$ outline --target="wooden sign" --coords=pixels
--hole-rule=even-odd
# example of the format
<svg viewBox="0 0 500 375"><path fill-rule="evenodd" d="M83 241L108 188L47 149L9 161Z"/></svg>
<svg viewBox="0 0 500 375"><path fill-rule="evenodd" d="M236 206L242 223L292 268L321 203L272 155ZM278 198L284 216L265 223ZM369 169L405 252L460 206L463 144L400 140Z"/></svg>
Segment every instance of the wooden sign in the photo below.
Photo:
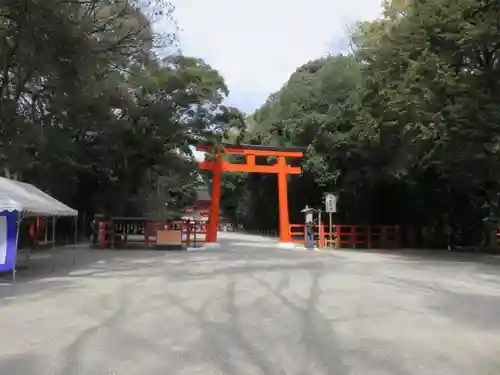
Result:
<svg viewBox="0 0 500 375"><path fill-rule="evenodd" d="M182 233L181 231L169 230L163 230L159 229L157 232L157 245L182 245Z"/></svg>

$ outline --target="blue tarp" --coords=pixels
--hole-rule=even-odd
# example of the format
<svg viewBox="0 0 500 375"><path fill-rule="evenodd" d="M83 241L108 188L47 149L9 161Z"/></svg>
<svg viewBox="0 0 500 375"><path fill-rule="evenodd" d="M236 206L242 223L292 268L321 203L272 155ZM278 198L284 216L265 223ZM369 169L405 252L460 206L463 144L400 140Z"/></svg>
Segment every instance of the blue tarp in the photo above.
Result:
<svg viewBox="0 0 500 375"><path fill-rule="evenodd" d="M0 211L0 272L6 272L10 271L14 268L17 248L17 229L18 211Z"/></svg>

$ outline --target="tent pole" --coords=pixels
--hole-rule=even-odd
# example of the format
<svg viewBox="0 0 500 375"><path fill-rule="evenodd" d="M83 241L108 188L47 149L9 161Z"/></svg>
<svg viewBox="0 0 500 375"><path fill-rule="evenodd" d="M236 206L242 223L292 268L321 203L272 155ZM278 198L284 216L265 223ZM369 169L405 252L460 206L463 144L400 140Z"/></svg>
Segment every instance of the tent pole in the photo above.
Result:
<svg viewBox="0 0 500 375"><path fill-rule="evenodd" d="M45 230L44 241L47 245L48 241L48 222L46 218L45 219Z"/></svg>
<svg viewBox="0 0 500 375"><path fill-rule="evenodd" d="M86 232L87 231L86 218L86 214L84 210L82 217L82 221L81 232L83 228L83 234L85 237L85 239L89 239L87 238L89 237Z"/></svg>
<svg viewBox="0 0 500 375"><path fill-rule="evenodd" d="M78 216L75 216L75 246L78 242Z"/></svg>
<svg viewBox="0 0 500 375"><path fill-rule="evenodd" d="M16 268L17 258L17 254L19 243L19 236L21 223L23 218L21 212L18 212L17 222L16 235L16 244L14 256L14 262L12 272L12 283L13 285L16 281L16 275L17 271Z"/></svg>
<svg viewBox="0 0 500 375"><path fill-rule="evenodd" d="M52 218L52 272L56 271L55 270L55 234L56 218L54 215Z"/></svg>
<svg viewBox="0 0 500 375"><path fill-rule="evenodd" d="M75 247L77 246L78 242L78 216L79 215L75 216ZM73 261L72 259L73 266L76 264L75 251L72 251L72 253Z"/></svg>

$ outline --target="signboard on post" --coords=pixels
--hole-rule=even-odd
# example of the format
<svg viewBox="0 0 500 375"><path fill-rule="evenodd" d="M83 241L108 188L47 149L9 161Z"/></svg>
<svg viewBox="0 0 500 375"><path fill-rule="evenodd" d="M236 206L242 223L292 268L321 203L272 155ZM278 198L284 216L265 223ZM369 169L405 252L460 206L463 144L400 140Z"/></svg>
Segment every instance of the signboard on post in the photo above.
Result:
<svg viewBox="0 0 500 375"><path fill-rule="evenodd" d="M337 212L337 198L334 194L330 193L329 193L325 195L325 211L329 213L333 213Z"/></svg>
<svg viewBox="0 0 500 375"><path fill-rule="evenodd" d="M337 211L337 197L335 194L331 193L327 193L325 196L325 210L329 215L329 239L328 244L329 248L334 242L334 239L332 221L332 213L336 213Z"/></svg>

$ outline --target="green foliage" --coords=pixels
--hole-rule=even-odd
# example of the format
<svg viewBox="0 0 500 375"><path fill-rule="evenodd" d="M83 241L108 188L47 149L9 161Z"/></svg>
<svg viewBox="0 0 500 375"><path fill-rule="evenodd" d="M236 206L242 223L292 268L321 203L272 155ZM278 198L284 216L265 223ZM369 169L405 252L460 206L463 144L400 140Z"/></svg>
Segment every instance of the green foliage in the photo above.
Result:
<svg viewBox="0 0 500 375"><path fill-rule="evenodd" d="M90 216L97 211L113 215L148 215L158 217L165 201L170 203L174 213L191 200L199 177L188 145L195 139L219 139L232 127L237 116L234 109L225 108L221 104L228 92L222 77L202 60L176 54L163 59L158 58L158 47L175 48L175 35L155 35L152 24L158 19L174 24L171 4L150 0L89 0L5 0L0 6L0 168L4 175L33 183ZM169 192L177 191L175 205Z"/></svg>
<svg viewBox="0 0 500 375"><path fill-rule="evenodd" d="M308 154L303 162L304 174L302 179L293 178L289 194L295 222L301 218L296 212L306 204L319 205L323 191L340 192L340 220L356 223L401 224L404 228L430 226L439 234L447 223L452 226L456 243L478 243L483 224L499 217L500 129L499 93L500 87L500 42L498 20L500 13L500 3L471 0L448 0L418 1L407 0L387 2L384 18L370 23L360 23L351 36L353 54L349 56L333 56L310 62L299 68L280 91L270 96L266 103L250 117L246 141L265 144L305 146ZM262 203L276 205L275 180L269 176L251 176L240 183L247 187L240 192L245 209L240 209L254 225L260 225L265 218L257 212ZM434 239L435 245L444 244L437 234Z"/></svg>

